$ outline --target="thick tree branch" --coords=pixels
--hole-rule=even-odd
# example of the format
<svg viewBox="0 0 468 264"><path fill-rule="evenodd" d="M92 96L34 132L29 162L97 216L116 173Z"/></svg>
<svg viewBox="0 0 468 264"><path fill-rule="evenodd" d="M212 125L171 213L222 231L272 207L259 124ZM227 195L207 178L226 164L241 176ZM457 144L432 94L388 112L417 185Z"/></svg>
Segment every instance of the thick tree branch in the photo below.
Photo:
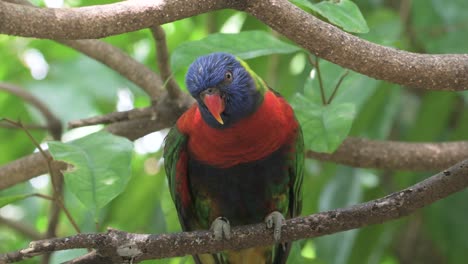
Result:
<svg viewBox="0 0 468 264"><path fill-rule="evenodd" d="M23 99L28 103L35 107L42 114L46 120L47 124L47 128L52 136L55 140L59 140L61 138L62 130L62 125L60 121L50 110L46 105L35 96L28 91L17 86L12 84L4 83L0 83L0 90L2 90L17 96Z"/></svg>
<svg viewBox="0 0 468 264"><path fill-rule="evenodd" d="M136 262L148 259L173 257L193 254L218 252L224 250L235 250L264 245L270 245L274 243L271 229L267 230L264 224L257 224L232 228L232 239L220 242L214 239L211 232L207 231L183 232L182 233L153 235L128 233L111 229L107 233L93 234L80 234L65 238L52 239L32 242L28 248L16 252L0 255L0 261L17 261L48 252L77 248L94 248L99 250L97 256L106 256L115 260L119 256L120 261L132 259ZM288 220L282 231L281 242L316 237L385 222L406 216L421 208L431 204L452 194L468 187L468 160L464 160L448 169L410 187L382 198L346 208L333 210ZM90 261L88 258L86 263L101 263Z"/></svg>
<svg viewBox="0 0 468 264"><path fill-rule="evenodd" d="M159 67L161 75L166 85L168 93L172 98L178 98L181 94L180 88L177 83L174 79L170 68L169 55L164 29L161 26L157 25L152 27L151 26L151 31L156 43L157 60Z"/></svg>
<svg viewBox="0 0 468 264"><path fill-rule="evenodd" d="M426 55L407 52L374 44L344 32L339 29L316 18L300 9L288 1L272 0L248 0L249 5L245 11L256 17L269 26L316 55L337 64L374 78L384 80L411 87L435 90L468 90L468 55Z"/></svg>
<svg viewBox="0 0 468 264"><path fill-rule="evenodd" d="M137 61L118 48L102 41L89 39L87 40L58 40L58 42L73 48L106 65L143 89L150 97L153 101L160 97L162 93L163 82L157 74L143 64Z"/></svg>
<svg viewBox="0 0 468 264"><path fill-rule="evenodd" d="M112 35L116 35L170 22L207 12L221 9L238 7L244 1L228 0L204 0L198 1L162 0L160 1L125 1L109 4L75 8L56 8L52 9L24 6L7 3L0 1L0 33L17 36L56 39L96 39Z"/></svg>
<svg viewBox="0 0 468 264"><path fill-rule="evenodd" d="M0 33L20 36L59 39L73 39L96 38L123 33L173 21L199 14L224 8L234 8L248 12L276 30L318 56L345 67L372 77L411 87L438 90L468 90L468 55L426 55L407 52L374 44L347 33L312 16L285 0L252 0L248 1L218 0L190 1L176 0L178 1L127 1L107 5L73 8L41 9L7 3L0 1Z"/></svg>
<svg viewBox="0 0 468 264"><path fill-rule="evenodd" d="M0 190L2 190L10 187L21 182L23 182L40 175L48 173L48 168L47 163L41 153L37 152L11 162L1 167L0 168ZM58 166L64 171L67 167L67 163L54 161L57 164L54 166ZM48 155L50 155L48 151L44 151Z"/></svg>
<svg viewBox="0 0 468 264"><path fill-rule="evenodd" d="M402 170L423 171L440 170L448 167L460 161L468 158L468 141L459 141L439 143L413 143L393 141L379 141L353 137L348 137L334 153L330 154L307 151L307 157L323 161L329 161L355 167L368 168L374 168L396 170Z"/></svg>

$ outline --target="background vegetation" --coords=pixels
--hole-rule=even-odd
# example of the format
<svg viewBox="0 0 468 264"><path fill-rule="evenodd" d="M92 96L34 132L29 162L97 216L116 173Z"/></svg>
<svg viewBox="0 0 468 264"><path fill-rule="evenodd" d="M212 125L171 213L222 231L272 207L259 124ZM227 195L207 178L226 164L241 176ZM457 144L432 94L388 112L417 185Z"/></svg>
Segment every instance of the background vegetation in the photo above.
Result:
<svg viewBox="0 0 468 264"><path fill-rule="evenodd" d="M468 92L450 92L417 90L377 80L352 72L344 79L330 106L322 104L314 58L293 43L282 37L254 18L237 11L224 10L185 19L164 25L174 76L178 84L184 89L184 76L188 65L197 54L219 50L227 50L246 58L252 68L296 107L306 134L316 136L307 140L308 149L330 153L348 135L368 138L417 142L468 140ZM142 90L110 69L78 52L52 41L0 35L0 82L13 83L29 91L43 101L60 120L65 128L68 121L150 105L150 100ZM290 263L462 263L466 261L468 229L468 191L464 191L436 203L404 219L315 239L300 241L292 253ZM87 203L76 194L81 192L66 182L64 195L65 203L82 232L100 232L109 226L130 232L151 233L176 232L180 230L175 210L169 195L163 167L161 144L165 134L163 130L136 140L133 147L117 139L91 139L89 148L109 153L134 149L129 173L125 173L98 204L95 199ZM359 9L348 18L357 23L356 28L344 29L374 43L420 53L468 53L468 2L464 0L354 0ZM383 196L418 182L431 173L354 168L338 164L307 159L306 168L303 215L346 206ZM0 210L0 253L26 247L32 238L4 223L6 218L41 233L46 231L51 208L49 200L32 197L3 206ZM158 73L152 34L147 29L103 39L108 43L118 47ZM0 166L36 151L35 146L22 130L3 127L0 131ZM25 124L43 124L45 120L36 109L14 95L0 91L0 117L19 120ZM51 192L49 176L45 175L0 191L0 197ZM327 61L319 60L325 93L329 98L344 69ZM330 15L321 10L308 8L309 1L292 1L323 19L341 25L335 18L345 17L332 10ZM66 129L62 140L70 141L99 130L102 125L75 129ZM84 254L84 250L55 252L51 262L56 263ZM76 232L63 214L58 227L58 236L67 236ZM32 129L33 137L45 147L51 138L44 130ZM108 1L66 0L64 6L82 6L112 2ZM192 263L190 256L144 262L149 263ZM334 128L305 122L315 117L332 123ZM54 1L31 1L38 6L53 5ZM214 33L235 33L244 32L239 36L210 35ZM40 259L31 259L23 263L36 263ZM120 142L117 149L113 148L115 140ZM123 162L114 160L111 167ZM346 113L345 118L336 113Z"/></svg>

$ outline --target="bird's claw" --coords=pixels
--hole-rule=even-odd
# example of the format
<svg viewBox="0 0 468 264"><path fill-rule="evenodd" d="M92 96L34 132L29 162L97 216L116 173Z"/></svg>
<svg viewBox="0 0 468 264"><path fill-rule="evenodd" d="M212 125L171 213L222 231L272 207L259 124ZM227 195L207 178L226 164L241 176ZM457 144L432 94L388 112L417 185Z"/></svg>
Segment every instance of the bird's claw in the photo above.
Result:
<svg viewBox="0 0 468 264"><path fill-rule="evenodd" d="M273 235L276 242L280 241L281 235L281 230L282 226L286 225L286 221L284 217L280 212L276 211L274 211L265 217L265 222L268 229L273 229Z"/></svg>
<svg viewBox="0 0 468 264"><path fill-rule="evenodd" d="M223 237L228 240L231 238L231 231L230 224L227 218L223 217L218 217L213 221L211 225L210 230L213 231L215 239L217 240L221 240L224 238Z"/></svg>

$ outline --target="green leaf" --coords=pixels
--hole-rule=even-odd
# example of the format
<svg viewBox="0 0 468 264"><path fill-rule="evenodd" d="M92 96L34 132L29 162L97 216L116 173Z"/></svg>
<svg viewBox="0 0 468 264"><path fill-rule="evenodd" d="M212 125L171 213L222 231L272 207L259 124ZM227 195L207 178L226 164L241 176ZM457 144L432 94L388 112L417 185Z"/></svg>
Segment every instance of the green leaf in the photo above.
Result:
<svg viewBox="0 0 468 264"><path fill-rule="evenodd" d="M294 99L293 105L297 117L302 127L304 134L304 140L306 148L318 152L323 152L330 153L336 150L338 147L347 136L349 132L356 113L355 105L350 103L339 103L327 105L319 105L312 102L307 98L300 94L297 94Z"/></svg>
<svg viewBox="0 0 468 264"><path fill-rule="evenodd" d="M359 203L362 199L363 195L363 186L359 174L359 170L353 169L339 165L335 175L324 188L320 196L319 207L319 211L323 211L350 206L351 205ZM353 249L356 238L360 230L356 229L327 236L314 239L317 249L317 257L325 263L329 263L342 264L349 263L349 259Z"/></svg>
<svg viewBox="0 0 468 264"><path fill-rule="evenodd" d="M435 0L430 1L424 0L416 0L412 2L411 15L411 22L413 30L413 36L420 45L419 49L423 49L428 53L467 53L468 51L468 27L468 18L467 14L468 6L468 1L464 0L439 1Z"/></svg>
<svg viewBox="0 0 468 264"><path fill-rule="evenodd" d="M11 196L0 197L0 208L1 208L11 203L13 203L22 200L31 196L33 195L31 194L23 194L19 195L15 195Z"/></svg>
<svg viewBox="0 0 468 264"><path fill-rule="evenodd" d="M465 226L468 215L468 205L466 201L468 198L468 189L450 196L424 209L424 219L428 219L423 224L429 236L440 251L447 259L447 263L464 263L466 259L467 246L466 239L468 235L468 228L459 228Z"/></svg>
<svg viewBox="0 0 468 264"><path fill-rule="evenodd" d="M306 0L291 0L293 3L302 7L307 11L312 11L317 13L327 19L333 24L341 28L346 31L354 33L367 33L369 29L365 20L357 5L353 2L349 0L341 0L323 1L319 3L314 4Z"/></svg>
<svg viewBox="0 0 468 264"><path fill-rule="evenodd" d="M175 72L185 66L189 66L194 60L200 56L214 52L225 52L230 53L242 59L248 59L273 54L282 53L280 54L292 53L300 50L300 48L282 41L263 31L245 31L235 34L227 34L219 33L210 35L201 40L183 43L176 48L172 54L171 59L171 64L174 71Z"/></svg>
<svg viewBox="0 0 468 264"><path fill-rule="evenodd" d="M132 150L133 146L131 142L125 138L116 136L107 132L101 131L69 143L53 142L48 142L49 149L54 159L63 161L73 165L73 168L64 172L66 185L71 191L86 207L95 211L104 206L121 193L127 184L130 178Z"/></svg>

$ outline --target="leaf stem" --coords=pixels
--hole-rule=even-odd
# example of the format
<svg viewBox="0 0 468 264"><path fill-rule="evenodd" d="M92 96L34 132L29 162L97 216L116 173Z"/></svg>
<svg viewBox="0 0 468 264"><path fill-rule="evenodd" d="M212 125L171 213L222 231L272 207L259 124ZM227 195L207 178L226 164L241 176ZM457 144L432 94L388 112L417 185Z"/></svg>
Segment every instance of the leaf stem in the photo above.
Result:
<svg viewBox="0 0 468 264"><path fill-rule="evenodd" d="M330 104L335 96L338 90L338 89L340 86L345 77L349 74L349 70L346 70L340 77L340 78L337 83L333 91L331 96L330 97L327 102L327 104Z"/></svg>
<svg viewBox="0 0 468 264"><path fill-rule="evenodd" d="M316 55L314 61L309 53L309 55L308 58L310 63L314 66L317 72L317 76L318 78L320 91L321 95L321 99L323 104L324 105L328 104L326 99L325 96L325 92L322 79L321 73L319 65L319 59Z"/></svg>
<svg viewBox="0 0 468 264"><path fill-rule="evenodd" d="M65 213L68 219L76 231L77 233L81 233L79 228L73 218L71 214L65 206L62 199L58 184L55 180L59 178L55 176L59 176L61 175L56 175L57 171L52 169L52 164L53 158L44 151L40 145L24 126L21 122L17 122L3 117L0 121L3 121L19 128L23 130L27 135L31 141L40 152L43 157L46 161L50 176L51 176L51 181L54 195L51 197L46 195L40 194L36 194L32 195L35 196L54 201Z"/></svg>

